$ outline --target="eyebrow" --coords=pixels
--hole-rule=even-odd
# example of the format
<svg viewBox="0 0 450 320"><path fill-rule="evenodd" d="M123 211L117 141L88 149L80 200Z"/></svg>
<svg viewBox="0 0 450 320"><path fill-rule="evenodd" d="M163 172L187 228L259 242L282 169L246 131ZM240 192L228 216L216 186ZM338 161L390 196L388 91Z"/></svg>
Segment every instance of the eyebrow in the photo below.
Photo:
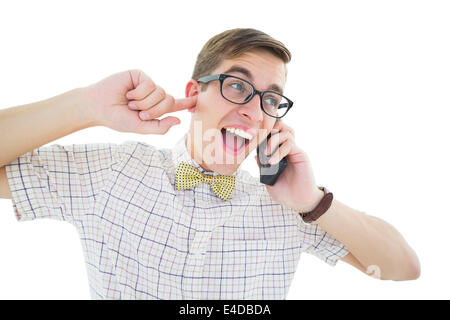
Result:
<svg viewBox="0 0 450 320"><path fill-rule="evenodd" d="M245 68L240 66L235 65L233 66L232 66L227 70L223 73L237 72L242 74L247 77L250 81L253 81L254 79L251 73L248 69ZM275 91L281 94L283 94L283 90L282 89L279 85L275 84L271 84L267 89L273 91Z"/></svg>

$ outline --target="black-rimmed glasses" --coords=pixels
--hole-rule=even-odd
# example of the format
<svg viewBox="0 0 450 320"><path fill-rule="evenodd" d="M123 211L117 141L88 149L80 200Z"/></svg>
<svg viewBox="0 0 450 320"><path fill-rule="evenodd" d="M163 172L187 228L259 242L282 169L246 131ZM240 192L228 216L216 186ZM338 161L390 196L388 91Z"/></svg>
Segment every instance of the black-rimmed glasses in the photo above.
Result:
<svg viewBox="0 0 450 320"><path fill-rule="evenodd" d="M241 78L225 74L218 74L216 75L206 76L199 79L196 81L203 83L207 83L214 80L220 80L220 91L223 98L230 102L237 104L247 104L257 93L260 97L260 105L263 112L272 117L276 118L280 118L286 115L286 114L293 105L293 102L279 93L274 91L263 91L263 92L256 90L251 83Z"/></svg>

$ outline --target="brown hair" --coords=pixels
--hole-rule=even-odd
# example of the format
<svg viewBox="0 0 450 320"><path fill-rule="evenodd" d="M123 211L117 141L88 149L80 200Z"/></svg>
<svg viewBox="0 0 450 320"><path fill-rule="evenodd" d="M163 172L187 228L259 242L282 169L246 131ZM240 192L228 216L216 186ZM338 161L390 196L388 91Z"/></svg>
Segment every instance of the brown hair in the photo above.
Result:
<svg viewBox="0 0 450 320"><path fill-rule="evenodd" d="M204 45L197 58L192 77L195 80L208 75L221 64L224 59L229 59L237 57L251 50L258 49L266 50L278 57L286 64L291 60L291 54L284 44L261 31L249 28L237 28L228 30L214 36Z"/></svg>

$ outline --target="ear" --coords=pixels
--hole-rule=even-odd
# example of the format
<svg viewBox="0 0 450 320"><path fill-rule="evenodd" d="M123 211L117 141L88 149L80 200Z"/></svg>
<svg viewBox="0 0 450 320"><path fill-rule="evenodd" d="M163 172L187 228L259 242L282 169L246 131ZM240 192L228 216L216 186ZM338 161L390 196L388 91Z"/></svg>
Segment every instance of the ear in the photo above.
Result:
<svg viewBox="0 0 450 320"><path fill-rule="evenodd" d="M198 82L194 80L190 80L187 84L186 86L185 93L186 97L191 97L199 94L200 90L200 87ZM188 109L189 112L195 112L195 107L196 109L195 105L194 107Z"/></svg>

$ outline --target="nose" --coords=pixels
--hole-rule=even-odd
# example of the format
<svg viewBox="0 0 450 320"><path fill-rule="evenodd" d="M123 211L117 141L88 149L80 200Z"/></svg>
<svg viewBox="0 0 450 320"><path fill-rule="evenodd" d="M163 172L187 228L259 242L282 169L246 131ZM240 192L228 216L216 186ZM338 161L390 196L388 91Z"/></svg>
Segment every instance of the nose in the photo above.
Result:
<svg viewBox="0 0 450 320"><path fill-rule="evenodd" d="M238 110L239 114L245 117L246 117L253 122L259 122L263 120L263 112L261 109L260 101L261 97L257 94L255 94L250 101L249 101L245 104L239 106Z"/></svg>

